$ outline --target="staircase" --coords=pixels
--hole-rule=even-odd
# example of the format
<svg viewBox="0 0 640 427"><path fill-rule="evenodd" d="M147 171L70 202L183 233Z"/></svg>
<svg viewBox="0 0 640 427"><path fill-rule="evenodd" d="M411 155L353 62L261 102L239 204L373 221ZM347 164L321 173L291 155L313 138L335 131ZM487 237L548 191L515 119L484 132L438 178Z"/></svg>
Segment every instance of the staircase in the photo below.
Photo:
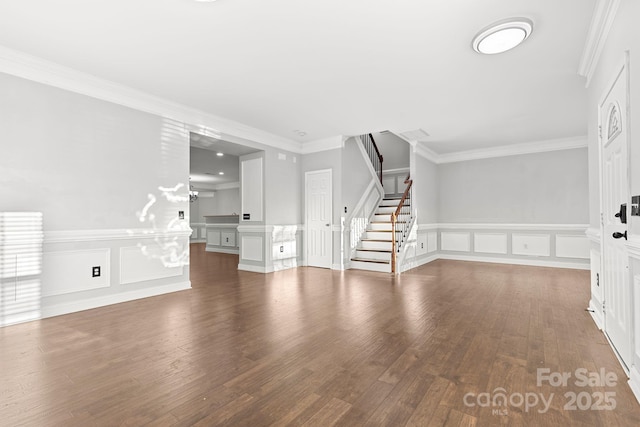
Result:
<svg viewBox="0 0 640 427"><path fill-rule="evenodd" d="M392 253L393 249L392 232L392 214L395 213L402 199L401 197L393 198L384 198L380 203L364 235L355 251L355 255L351 260L351 268L365 270L384 272L392 272ZM397 219L396 224L396 251L403 240L402 230L406 230L406 225L410 220L410 200L405 200L403 206L409 210L402 209L407 214L400 214Z"/></svg>

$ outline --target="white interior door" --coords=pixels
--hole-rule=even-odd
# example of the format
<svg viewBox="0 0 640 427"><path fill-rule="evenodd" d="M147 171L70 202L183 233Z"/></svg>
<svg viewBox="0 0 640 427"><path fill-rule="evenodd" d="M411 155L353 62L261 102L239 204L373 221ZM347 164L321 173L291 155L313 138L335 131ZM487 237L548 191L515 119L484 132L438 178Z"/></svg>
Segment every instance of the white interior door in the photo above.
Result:
<svg viewBox="0 0 640 427"><path fill-rule="evenodd" d="M622 223L620 215L621 205L628 201L627 119L627 82L626 78L627 66L621 69L609 91L600 105L599 115L602 150L602 240L605 331L623 363L630 366L632 352L631 341L632 336L631 297L628 257L625 234L628 226Z"/></svg>
<svg viewBox="0 0 640 427"><path fill-rule="evenodd" d="M332 262L332 177L331 170L323 170L319 171L307 172L305 175L305 192L306 232L307 264L311 266L327 268L331 268Z"/></svg>

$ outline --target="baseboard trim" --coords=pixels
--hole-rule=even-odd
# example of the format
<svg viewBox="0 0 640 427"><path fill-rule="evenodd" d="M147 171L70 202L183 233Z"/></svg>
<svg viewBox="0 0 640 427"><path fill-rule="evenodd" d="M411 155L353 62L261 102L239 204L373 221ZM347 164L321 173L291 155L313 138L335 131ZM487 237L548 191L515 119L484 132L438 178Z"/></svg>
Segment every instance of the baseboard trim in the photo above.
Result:
<svg viewBox="0 0 640 427"><path fill-rule="evenodd" d="M401 269L400 273L404 273L411 270L427 264L432 262L438 259L439 255L438 254L434 254L425 258L423 258L415 262L415 264L411 263L408 264L410 265L405 264Z"/></svg>
<svg viewBox="0 0 640 427"><path fill-rule="evenodd" d="M521 265L543 267L562 268L584 270L590 270L590 263L581 263L557 261L530 259L507 258L497 257L496 258L490 257L473 256L452 254L439 254L439 259L480 262L506 264Z"/></svg>
<svg viewBox="0 0 640 427"><path fill-rule="evenodd" d="M269 268L264 266L259 266L243 264L238 264L238 270L264 274L273 272L273 268Z"/></svg>
<svg viewBox="0 0 640 427"><path fill-rule="evenodd" d="M208 252L212 252L228 254L232 254L239 255L239 249L231 249L217 248L205 247L205 251Z"/></svg>
<svg viewBox="0 0 640 427"><path fill-rule="evenodd" d="M161 295L179 291L191 289L191 283L189 281L154 287L104 296L85 299L84 300L71 302L42 307L41 312L41 318L46 318L58 316L120 303Z"/></svg>
<svg viewBox="0 0 640 427"><path fill-rule="evenodd" d="M593 299L591 299L589 303L589 312L591 316L599 330L603 330L604 324L604 319L601 311L596 308L598 307L596 307Z"/></svg>
<svg viewBox="0 0 640 427"><path fill-rule="evenodd" d="M640 402L640 372L637 365L633 365L630 371L630 378L628 383L639 404Z"/></svg>

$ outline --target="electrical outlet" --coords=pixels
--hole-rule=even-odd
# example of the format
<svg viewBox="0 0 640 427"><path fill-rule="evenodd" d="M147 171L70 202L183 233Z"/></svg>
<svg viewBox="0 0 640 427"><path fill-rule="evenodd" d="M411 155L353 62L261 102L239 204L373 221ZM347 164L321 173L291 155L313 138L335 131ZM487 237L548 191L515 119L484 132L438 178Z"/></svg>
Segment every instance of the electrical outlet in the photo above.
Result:
<svg viewBox="0 0 640 427"><path fill-rule="evenodd" d="M92 277L100 277L101 273L101 267L99 266L93 266L92 269Z"/></svg>
<svg viewBox="0 0 640 427"><path fill-rule="evenodd" d="M178 214L178 216L180 220L184 220L185 218L185 216L184 211L179 211Z"/></svg>
<svg viewBox="0 0 640 427"><path fill-rule="evenodd" d="M280 252L283 253L284 249L284 247L282 246L280 246Z"/></svg>

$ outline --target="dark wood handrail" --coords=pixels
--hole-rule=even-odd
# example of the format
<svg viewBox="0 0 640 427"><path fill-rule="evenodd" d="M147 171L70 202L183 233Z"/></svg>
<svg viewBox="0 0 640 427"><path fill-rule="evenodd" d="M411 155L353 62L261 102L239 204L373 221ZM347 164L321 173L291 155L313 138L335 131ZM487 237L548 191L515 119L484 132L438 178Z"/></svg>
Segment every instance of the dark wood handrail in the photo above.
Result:
<svg viewBox="0 0 640 427"><path fill-rule="evenodd" d="M412 186L413 180L410 179L410 175L408 175L404 182L407 186L399 203L397 208L391 215L391 232L392 242L391 265L391 269L392 273L396 273L397 265L396 235L396 226L398 217L401 213L403 207L409 195ZM403 233L407 231L404 229Z"/></svg>
<svg viewBox="0 0 640 427"><path fill-rule="evenodd" d="M380 182L382 185L383 176L382 172L383 166L382 168L383 161L383 157L380 152L374 139L372 134L370 132L368 135L372 143L373 147L375 150L377 156L380 163L380 167L379 176Z"/></svg>
<svg viewBox="0 0 640 427"><path fill-rule="evenodd" d="M382 164L383 161L383 157L380 152L374 139L371 133L369 133L369 136L372 142L374 148L379 159Z"/></svg>

